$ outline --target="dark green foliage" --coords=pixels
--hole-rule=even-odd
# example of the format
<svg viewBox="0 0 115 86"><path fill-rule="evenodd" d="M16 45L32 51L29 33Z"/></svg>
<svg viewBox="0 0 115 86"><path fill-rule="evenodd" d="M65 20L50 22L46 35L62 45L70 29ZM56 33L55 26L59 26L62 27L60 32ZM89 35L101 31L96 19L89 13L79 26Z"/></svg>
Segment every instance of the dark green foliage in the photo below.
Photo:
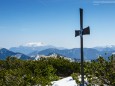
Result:
<svg viewBox="0 0 115 86"><path fill-rule="evenodd" d="M36 85L40 85L44 86L49 85L51 81L58 80L60 76L61 77L69 76L74 72L78 72L79 70L79 63L73 62L68 61L70 60L66 60L63 58L50 58L44 59L46 58L41 58L41 59L36 61L28 60L26 61L18 59L14 57L8 57L7 59L3 61L4 60L0 60L0 86L25 86L30 85L28 86Z"/></svg>
<svg viewBox="0 0 115 86"><path fill-rule="evenodd" d="M57 57L59 58L41 58L41 59L36 61L28 60L21 60L14 57L9 57L5 60L0 60L0 86L28 86L41 85L43 86L50 85L50 82L53 81L57 80L62 77L66 77L71 75L76 81L78 83L80 83L79 79L78 81L78 77L80 74L80 63L78 62L70 62L70 61L59 56ZM104 60L103 57L99 57L96 61L88 62L84 62L84 66L85 74L89 82L89 86L91 86L95 84L97 84L100 86L104 84L106 84L110 86L115 86L115 61L113 58L113 56L111 56L109 61Z"/></svg>
<svg viewBox="0 0 115 86"><path fill-rule="evenodd" d="M63 58L53 59L54 58L49 58L48 60L49 64L53 66L57 71L56 70L56 75L63 77L69 76L73 73L75 72L79 72L80 68L80 64L75 62L70 62L70 61Z"/></svg>
<svg viewBox="0 0 115 86"><path fill-rule="evenodd" d="M91 77L87 78L90 80L92 78L94 79L91 80L91 81L94 85L94 83L97 84L98 82L99 85L103 84L101 85L106 84L110 86L114 86L115 84L115 60L106 61L106 60L102 58L104 57L99 57L96 61L90 62L85 62L85 72L86 76L90 75ZM96 79L93 78L94 76ZM112 58L111 56L110 58Z"/></svg>

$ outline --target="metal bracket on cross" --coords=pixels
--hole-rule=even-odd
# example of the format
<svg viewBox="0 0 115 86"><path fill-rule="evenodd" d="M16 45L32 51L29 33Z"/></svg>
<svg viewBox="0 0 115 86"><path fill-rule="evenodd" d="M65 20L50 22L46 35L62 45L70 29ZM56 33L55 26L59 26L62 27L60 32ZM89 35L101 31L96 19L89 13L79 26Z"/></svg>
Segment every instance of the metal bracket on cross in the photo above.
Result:
<svg viewBox="0 0 115 86"><path fill-rule="evenodd" d="M81 85L84 86L84 63L83 65L84 60L83 47L83 35L87 35L90 34L90 27L89 26L83 29L83 10L84 9L80 8L80 30L75 30L75 37L80 36L81 41L80 39L81 45Z"/></svg>

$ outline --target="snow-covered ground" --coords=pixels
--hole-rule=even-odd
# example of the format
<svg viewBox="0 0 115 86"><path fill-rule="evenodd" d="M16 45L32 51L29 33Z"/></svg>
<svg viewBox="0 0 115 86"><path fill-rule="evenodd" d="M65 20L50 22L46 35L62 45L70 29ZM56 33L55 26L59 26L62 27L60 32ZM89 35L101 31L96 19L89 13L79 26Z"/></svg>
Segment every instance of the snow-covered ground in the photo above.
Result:
<svg viewBox="0 0 115 86"><path fill-rule="evenodd" d="M75 83L75 79L74 81L72 77L68 77L57 81L50 82L52 83L52 86L78 86L76 82Z"/></svg>
<svg viewBox="0 0 115 86"><path fill-rule="evenodd" d="M52 86L82 86L80 84L76 83L76 81L70 76L68 77L67 77L57 81L53 81L51 82ZM84 82L84 86L87 86L89 83L85 75L84 77L85 79L84 80L85 84ZM82 75L78 76L78 80L81 81L81 76ZM99 83L95 84L92 85L94 86L101 86L97 84ZM109 85L104 84L104 86L108 86ZM96 77L95 77L96 79L98 78Z"/></svg>

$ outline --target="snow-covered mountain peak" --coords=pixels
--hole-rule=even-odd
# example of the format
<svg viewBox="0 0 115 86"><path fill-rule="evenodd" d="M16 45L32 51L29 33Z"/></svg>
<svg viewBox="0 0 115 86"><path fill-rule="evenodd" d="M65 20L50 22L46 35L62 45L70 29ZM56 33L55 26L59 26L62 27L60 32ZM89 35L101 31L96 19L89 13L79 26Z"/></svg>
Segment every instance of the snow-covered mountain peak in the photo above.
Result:
<svg viewBox="0 0 115 86"><path fill-rule="evenodd" d="M37 47L42 46L46 46L44 43L40 42L29 42L31 43L27 43L22 46L33 47Z"/></svg>
<svg viewBox="0 0 115 86"><path fill-rule="evenodd" d="M107 45L103 46L95 46L98 48L110 48L115 47L115 45ZM94 46L94 48L95 48L95 47Z"/></svg>
<svg viewBox="0 0 115 86"><path fill-rule="evenodd" d="M102 46L94 47L94 49L97 49L99 51L111 51L115 50L115 45L105 45L107 46Z"/></svg>
<svg viewBox="0 0 115 86"><path fill-rule="evenodd" d="M106 48L108 47L109 48L115 47L114 45L107 45Z"/></svg>

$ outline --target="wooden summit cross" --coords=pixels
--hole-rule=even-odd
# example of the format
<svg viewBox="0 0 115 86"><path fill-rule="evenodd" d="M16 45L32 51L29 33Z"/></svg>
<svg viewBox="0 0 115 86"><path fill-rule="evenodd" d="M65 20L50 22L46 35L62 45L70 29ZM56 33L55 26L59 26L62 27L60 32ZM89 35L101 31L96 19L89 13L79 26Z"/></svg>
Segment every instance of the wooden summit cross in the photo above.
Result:
<svg viewBox="0 0 115 86"><path fill-rule="evenodd" d="M83 47L83 35L85 35L90 34L90 30L89 26L83 29L83 10L84 9L80 8L80 30L75 30L75 38L76 36L80 36L81 41L80 39L81 45L81 85L84 86L84 63L83 65L84 60Z"/></svg>

